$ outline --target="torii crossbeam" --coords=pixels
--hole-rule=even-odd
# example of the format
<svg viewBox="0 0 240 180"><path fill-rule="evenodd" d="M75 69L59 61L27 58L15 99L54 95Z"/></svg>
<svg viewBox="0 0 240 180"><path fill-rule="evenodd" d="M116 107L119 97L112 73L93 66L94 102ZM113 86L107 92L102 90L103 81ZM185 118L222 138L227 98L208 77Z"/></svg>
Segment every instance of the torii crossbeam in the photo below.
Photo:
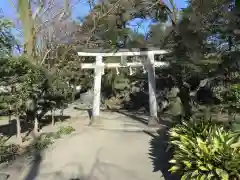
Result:
<svg viewBox="0 0 240 180"><path fill-rule="evenodd" d="M154 56L157 55L163 55L169 53L169 51L162 50L156 49L146 50L142 51L138 49L135 49L131 51L122 49L117 52L89 52L91 50L87 50L88 52L78 52L78 56L96 57L96 63L82 63L81 66L82 69L95 69L94 84L94 91L93 104L92 115L93 121L99 119L100 115L100 106L101 84L101 78L105 67L106 68L110 68L133 67L143 67L147 70L148 74L149 97L149 103L150 115L148 125L155 125L158 120L157 111L158 104L157 103L156 92L155 69L155 67L166 67L170 65L167 62L155 61ZM135 56L146 56L148 60L140 62L130 62L125 64L117 63L103 63L103 57L112 57L114 56L122 57Z"/></svg>

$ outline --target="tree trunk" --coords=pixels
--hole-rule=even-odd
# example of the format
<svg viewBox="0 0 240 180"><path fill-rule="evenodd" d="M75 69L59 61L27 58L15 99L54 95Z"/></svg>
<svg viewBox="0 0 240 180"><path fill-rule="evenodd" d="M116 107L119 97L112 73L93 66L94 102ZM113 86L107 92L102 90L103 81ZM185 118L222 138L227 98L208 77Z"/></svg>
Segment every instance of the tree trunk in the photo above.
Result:
<svg viewBox="0 0 240 180"><path fill-rule="evenodd" d="M54 112L56 111L52 110L51 109L51 114L52 122L52 126L54 126L55 122L54 115L56 114Z"/></svg>
<svg viewBox="0 0 240 180"><path fill-rule="evenodd" d="M11 121L11 117L12 119L11 113L12 109L10 104L9 107L9 115L8 113L9 117L9 124Z"/></svg>
<svg viewBox="0 0 240 180"><path fill-rule="evenodd" d="M63 104L60 111L60 116L63 116L64 114L64 104Z"/></svg>
<svg viewBox="0 0 240 180"><path fill-rule="evenodd" d="M73 88L72 95L72 101L75 101L76 89L76 80L74 80Z"/></svg>
<svg viewBox="0 0 240 180"><path fill-rule="evenodd" d="M34 121L34 133L37 134L38 132L38 120L35 116Z"/></svg>
<svg viewBox="0 0 240 180"><path fill-rule="evenodd" d="M21 131L20 118L19 116L16 116L16 122L17 134L16 135L19 143L21 144L22 142Z"/></svg>
<svg viewBox="0 0 240 180"><path fill-rule="evenodd" d="M228 50L231 51L232 49L233 44L232 37L233 36L228 36Z"/></svg>

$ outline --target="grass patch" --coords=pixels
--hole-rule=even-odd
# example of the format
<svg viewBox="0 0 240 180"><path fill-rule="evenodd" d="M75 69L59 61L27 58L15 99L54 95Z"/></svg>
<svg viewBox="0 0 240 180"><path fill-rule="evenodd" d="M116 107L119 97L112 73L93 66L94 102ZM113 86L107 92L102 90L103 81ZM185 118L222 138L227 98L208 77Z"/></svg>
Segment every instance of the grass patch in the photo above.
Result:
<svg viewBox="0 0 240 180"><path fill-rule="evenodd" d="M57 132L58 135L59 133L60 137L62 135L66 135L70 134L76 130L72 127L70 126L62 126L62 128L61 126Z"/></svg>
<svg viewBox="0 0 240 180"><path fill-rule="evenodd" d="M29 149L31 151L39 151L43 150L47 148L52 144L53 144L55 139L58 139L65 135L69 135L70 134L74 131L76 130L73 127L69 126L62 126L64 127L60 127L58 131L55 133L50 133L41 135L38 141L31 145Z"/></svg>

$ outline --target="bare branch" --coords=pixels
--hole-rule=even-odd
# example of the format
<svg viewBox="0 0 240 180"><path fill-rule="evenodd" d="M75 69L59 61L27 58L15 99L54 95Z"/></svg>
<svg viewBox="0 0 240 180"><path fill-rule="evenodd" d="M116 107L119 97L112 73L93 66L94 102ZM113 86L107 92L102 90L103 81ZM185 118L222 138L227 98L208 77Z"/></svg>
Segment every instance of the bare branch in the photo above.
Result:
<svg viewBox="0 0 240 180"><path fill-rule="evenodd" d="M110 9L100 17L97 19L97 22L95 18L96 18L96 15L94 19L93 17L94 24L94 27L92 29L90 33L90 37L88 39L86 44L87 44L88 46L89 42L93 36L94 31L97 29L97 23L102 19L108 15L114 10L119 7L119 2L122 0L119 0L115 3L114 3Z"/></svg>
<svg viewBox="0 0 240 180"><path fill-rule="evenodd" d="M51 49L49 49L45 54L40 64L41 65L44 63L46 58L49 53L50 53Z"/></svg>

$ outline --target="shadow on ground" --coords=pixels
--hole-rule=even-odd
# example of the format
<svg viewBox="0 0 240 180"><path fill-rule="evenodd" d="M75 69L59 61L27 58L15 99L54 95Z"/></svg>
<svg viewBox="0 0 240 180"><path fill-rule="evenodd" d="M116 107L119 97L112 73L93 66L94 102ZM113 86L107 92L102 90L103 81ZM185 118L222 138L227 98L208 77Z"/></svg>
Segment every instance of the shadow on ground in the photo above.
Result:
<svg viewBox="0 0 240 180"><path fill-rule="evenodd" d="M47 115L39 121L40 128L41 128L45 126L50 125L52 122L52 117L51 115ZM57 122L61 122L65 121L71 117L71 116L60 115L57 115L53 116L55 124Z"/></svg>
<svg viewBox="0 0 240 180"><path fill-rule="evenodd" d="M116 112L120 114L124 115L134 120L144 124L147 125L148 125L148 120L145 118L141 117L141 115L146 115L144 114L139 112L133 111L129 113L129 110L128 113L121 110L112 110L112 112Z"/></svg>
<svg viewBox="0 0 240 180"><path fill-rule="evenodd" d="M25 180L33 180L37 177L39 170L42 159L42 157L40 153L41 152L36 152L34 156L34 158L31 168L30 166L30 171L29 169L28 173L24 179Z"/></svg>
<svg viewBox="0 0 240 180"><path fill-rule="evenodd" d="M148 132L144 132L146 133L152 137L152 141L151 139L150 144L149 154L153 164L153 170L154 172L161 171L165 180L180 180L180 178L179 176L175 174L171 174L168 170L170 167L169 160L172 159L172 151L167 149L169 140L168 131L170 129L171 125L170 123L164 122L163 123L165 126L159 130L158 129L157 134L153 134Z"/></svg>
<svg viewBox="0 0 240 180"><path fill-rule="evenodd" d="M0 125L0 133L5 136L9 138L10 138L15 135L16 135L17 131L17 125L16 127L17 122L16 119L10 120L8 124ZM33 122L26 122L23 118L21 121L21 133L23 133L27 132L27 136L33 129ZM40 129L47 125L51 124L52 120L52 116L48 115L47 115L40 120L39 121L39 127ZM54 116L55 123L56 122L61 122L65 121L71 117L69 116L64 116L60 115L58 116Z"/></svg>
<svg viewBox="0 0 240 180"><path fill-rule="evenodd" d="M31 165L31 166L28 171L25 177L24 176L24 180L34 180L38 175L40 169L40 165L42 161L43 157L42 159L42 150L44 149L34 149L36 150L32 153L34 154L29 154L29 155L33 157L33 159ZM32 144L38 143L36 142L40 141L40 136L38 136L33 133L34 142L33 140ZM28 151L21 155L23 156L25 155L29 153L28 152Z"/></svg>
<svg viewBox="0 0 240 180"><path fill-rule="evenodd" d="M83 167L81 164L74 163L66 164L62 167L61 166L61 170L55 172L51 172L43 175L42 178L45 177L51 177L51 179L64 180L112 180L117 179L130 180L128 179L135 180L145 180L141 175L131 170L115 164L113 163L108 162L104 162L100 159L99 158L99 153L101 149L97 150L97 154L92 166L89 172L85 175ZM28 180L33 180L31 179L25 179Z"/></svg>
<svg viewBox="0 0 240 180"><path fill-rule="evenodd" d="M74 107L75 110L83 111L87 111L88 113L89 119L93 118L92 117L92 109L90 108L84 108Z"/></svg>
<svg viewBox="0 0 240 180"><path fill-rule="evenodd" d="M3 180L13 180L17 179L30 180L35 180L38 175L40 169L40 165L42 161L42 149L34 149L33 152L28 151L28 149L24 149L27 147L18 147L17 151L16 152L16 158L12 159L6 163L2 162L1 171L3 171L4 172L0 172L0 179ZM28 147L27 145L28 148L36 143L40 140L40 136L33 134L33 139L34 139ZM27 168L30 161L31 163L29 168Z"/></svg>
<svg viewBox="0 0 240 180"><path fill-rule="evenodd" d="M0 130L1 134L10 138L14 135L16 135L17 131L16 125L17 123L16 119L14 119L10 121L8 122L10 123L6 124L0 126ZM21 133L27 132L31 129L33 128L33 124L28 123L23 121L21 121Z"/></svg>

